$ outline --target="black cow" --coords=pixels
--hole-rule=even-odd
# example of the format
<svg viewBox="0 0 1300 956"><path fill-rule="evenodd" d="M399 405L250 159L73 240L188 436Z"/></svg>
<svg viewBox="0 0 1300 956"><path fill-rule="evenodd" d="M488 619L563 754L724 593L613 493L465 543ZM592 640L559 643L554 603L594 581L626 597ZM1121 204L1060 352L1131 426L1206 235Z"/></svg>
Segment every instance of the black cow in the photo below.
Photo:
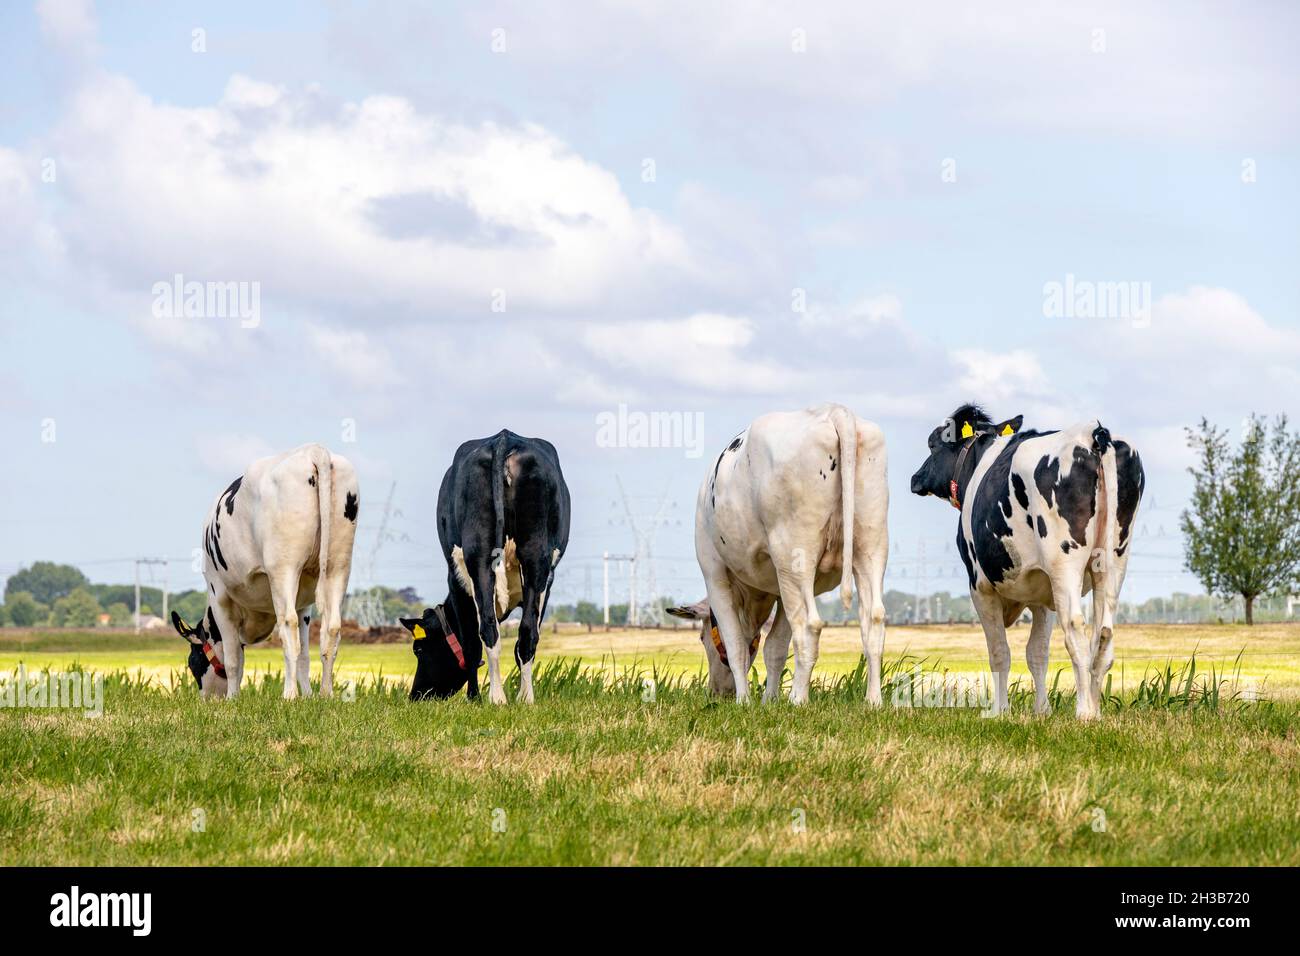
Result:
<svg viewBox="0 0 1300 956"><path fill-rule="evenodd" d="M569 541L570 499L555 447L543 439L525 438L504 429L495 436L461 444L442 481L437 504L438 535L448 567L449 596L442 604L425 610L422 618L402 619L402 624L413 633L417 667L410 698L449 697L468 682L468 697L478 697L478 670L486 644L489 669L489 699L494 703L506 703L499 660L499 624L518 606L523 608L515 654L521 676L519 700L533 702L532 665L555 569Z"/></svg>
<svg viewBox="0 0 1300 956"><path fill-rule="evenodd" d="M977 405L961 406L929 436L930 456L910 479L913 493L946 499L961 512L956 544L968 574L972 600L986 635L995 692L994 711L1006 710L1010 657L1005 630L1029 606L1033 620L1026 653L1035 684L1037 714L1048 711L1046 677L1053 610L1060 617L1076 680L1078 718L1097 717L1105 678L1113 659L1114 615L1127 566L1134 518L1144 487L1144 472L1137 452L1094 420L1056 432L1021 431L1022 415L997 424ZM1081 596L1093 591L1093 633L1086 635Z"/></svg>

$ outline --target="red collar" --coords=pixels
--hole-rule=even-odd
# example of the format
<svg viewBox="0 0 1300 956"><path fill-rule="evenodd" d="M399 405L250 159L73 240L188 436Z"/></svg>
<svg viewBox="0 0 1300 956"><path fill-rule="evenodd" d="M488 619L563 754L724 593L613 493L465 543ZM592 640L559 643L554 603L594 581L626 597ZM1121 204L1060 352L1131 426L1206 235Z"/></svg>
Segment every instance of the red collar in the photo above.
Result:
<svg viewBox="0 0 1300 956"><path fill-rule="evenodd" d="M445 615L443 608L440 604L433 609L444 632L448 646L455 656L462 671L467 671L467 664L462 646L453 632Z"/></svg>
<svg viewBox="0 0 1300 956"><path fill-rule="evenodd" d="M715 616L710 611L710 635L714 646L723 665L729 667L729 661L725 646L720 636L718 625ZM759 647L762 631L761 626L752 639L750 645L750 654L751 660Z"/></svg>
<svg viewBox="0 0 1300 956"><path fill-rule="evenodd" d="M201 646L202 651L218 677L226 678L226 672L223 664L216 654L213 641L209 640L205 640Z"/></svg>
<svg viewBox="0 0 1300 956"><path fill-rule="evenodd" d="M956 510L961 510L961 503L958 497L958 478L966 456L978 436L977 433L965 441L959 453L950 484L950 494L949 501Z"/></svg>

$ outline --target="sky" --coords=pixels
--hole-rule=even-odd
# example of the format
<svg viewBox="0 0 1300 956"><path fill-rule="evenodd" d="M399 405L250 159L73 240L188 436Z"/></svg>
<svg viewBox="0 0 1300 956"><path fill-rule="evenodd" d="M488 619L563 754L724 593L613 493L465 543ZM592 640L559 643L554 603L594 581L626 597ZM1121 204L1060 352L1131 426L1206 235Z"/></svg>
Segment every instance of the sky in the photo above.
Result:
<svg viewBox="0 0 1300 956"><path fill-rule="evenodd" d="M255 458L317 440L355 462L363 493L352 585L412 586L432 602L446 591L434 520L437 487L458 443L506 428L555 443L575 502L570 548L556 578L555 600L600 599L603 552L628 553L650 528L658 590L692 601L704 592L693 554L694 494L717 452L758 414L836 400L884 428L890 456L890 588L963 591L951 508L907 492L930 430L965 399L1042 429L1097 418L1138 447L1149 474L1125 599L1200 588L1182 569L1178 516L1191 488L1184 428L1205 416L1238 434L1249 413L1300 415L1300 196L1295 5L1166 3L762 3L173 3L44 0L0 5L0 448L0 578L39 559L75 562L96 582L130 581L135 556L165 556L171 588L202 587L194 558L211 500ZM639 447L600 428L623 407L627 415L673 414L691 426L672 447ZM244 311L206 302L194 316L163 291L177 281L242 293ZM612 567L614 600L626 595L625 569Z"/></svg>

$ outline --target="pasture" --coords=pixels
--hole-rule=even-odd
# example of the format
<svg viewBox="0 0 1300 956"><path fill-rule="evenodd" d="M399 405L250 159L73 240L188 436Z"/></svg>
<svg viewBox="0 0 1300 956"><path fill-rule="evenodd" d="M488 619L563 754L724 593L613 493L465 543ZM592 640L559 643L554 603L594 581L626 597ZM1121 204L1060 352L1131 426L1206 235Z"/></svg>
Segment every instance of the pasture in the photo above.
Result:
<svg viewBox="0 0 1300 956"><path fill-rule="evenodd" d="M711 699L699 683L702 655L695 631L552 631L548 624L540 646L536 706L496 708L463 700L410 704L404 695L414 663L407 644L342 646L338 673L357 682L354 699L280 701L280 650L251 650L244 693L235 702L199 700L188 675L177 681L185 647L178 637L0 631L0 671L81 668L107 673L103 716L91 720L72 710L0 709L0 864L1249 864L1300 864L1300 627L1121 627L1110 703L1093 725L1074 720L1061 634L1054 635L1052 673L1063 670L1049 718L1030 715L1020 627L1010 635L1019 677L1010 715L987 720L974 708L890 706L892 682L916 666L974 672L986 667L983 640L975 627L891 628L887 639L885 708L872 712L863 704L856 629L827 629L811 704L738 707Z"/></svg>

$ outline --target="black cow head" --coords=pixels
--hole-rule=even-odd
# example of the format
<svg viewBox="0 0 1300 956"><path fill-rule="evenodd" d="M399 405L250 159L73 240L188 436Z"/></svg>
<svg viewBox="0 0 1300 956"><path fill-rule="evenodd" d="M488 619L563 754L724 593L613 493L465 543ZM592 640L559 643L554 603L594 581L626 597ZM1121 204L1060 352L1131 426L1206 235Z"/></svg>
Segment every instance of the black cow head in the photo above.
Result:
<svg viewBox="0 0 1300 956"><path fill-rule="evenodd" d="M977 447L982 439L1014 434L1019 431L1023 421L1023 415L995 424L982 408L974 404L966 404L955 410L951 416L931 432L928 440L929 456L911 478L911 491L919 496L932 495L945 499L951 499L951 483L955 477L962 448L969 446L972 452L967 455L971 469L978 457Z"/></svg>
<svg viewBox="0 0 1300 956"><path fill-rule="evenodd" d="M187 665L203 696L224 696L228 687L224 670L224 650L219 629L210 609L196 627L190 627L175 610L171 613L173 628L190 643L190 650Z"/></svg>
<svg viewBox="0 0 1300 956"><path fill-rule="evenodd" d="M413 636L413 652L417 660L416 671L409 696L412 701L432 697L442 699L457 693L469 680L469 667L476 666L478 654L471 659L467 641L478 642L477 636L464 637L448 631L454 619L447 613L440 615L438 609L426 608L421 618L403 618L399 621Z"/></svg>

